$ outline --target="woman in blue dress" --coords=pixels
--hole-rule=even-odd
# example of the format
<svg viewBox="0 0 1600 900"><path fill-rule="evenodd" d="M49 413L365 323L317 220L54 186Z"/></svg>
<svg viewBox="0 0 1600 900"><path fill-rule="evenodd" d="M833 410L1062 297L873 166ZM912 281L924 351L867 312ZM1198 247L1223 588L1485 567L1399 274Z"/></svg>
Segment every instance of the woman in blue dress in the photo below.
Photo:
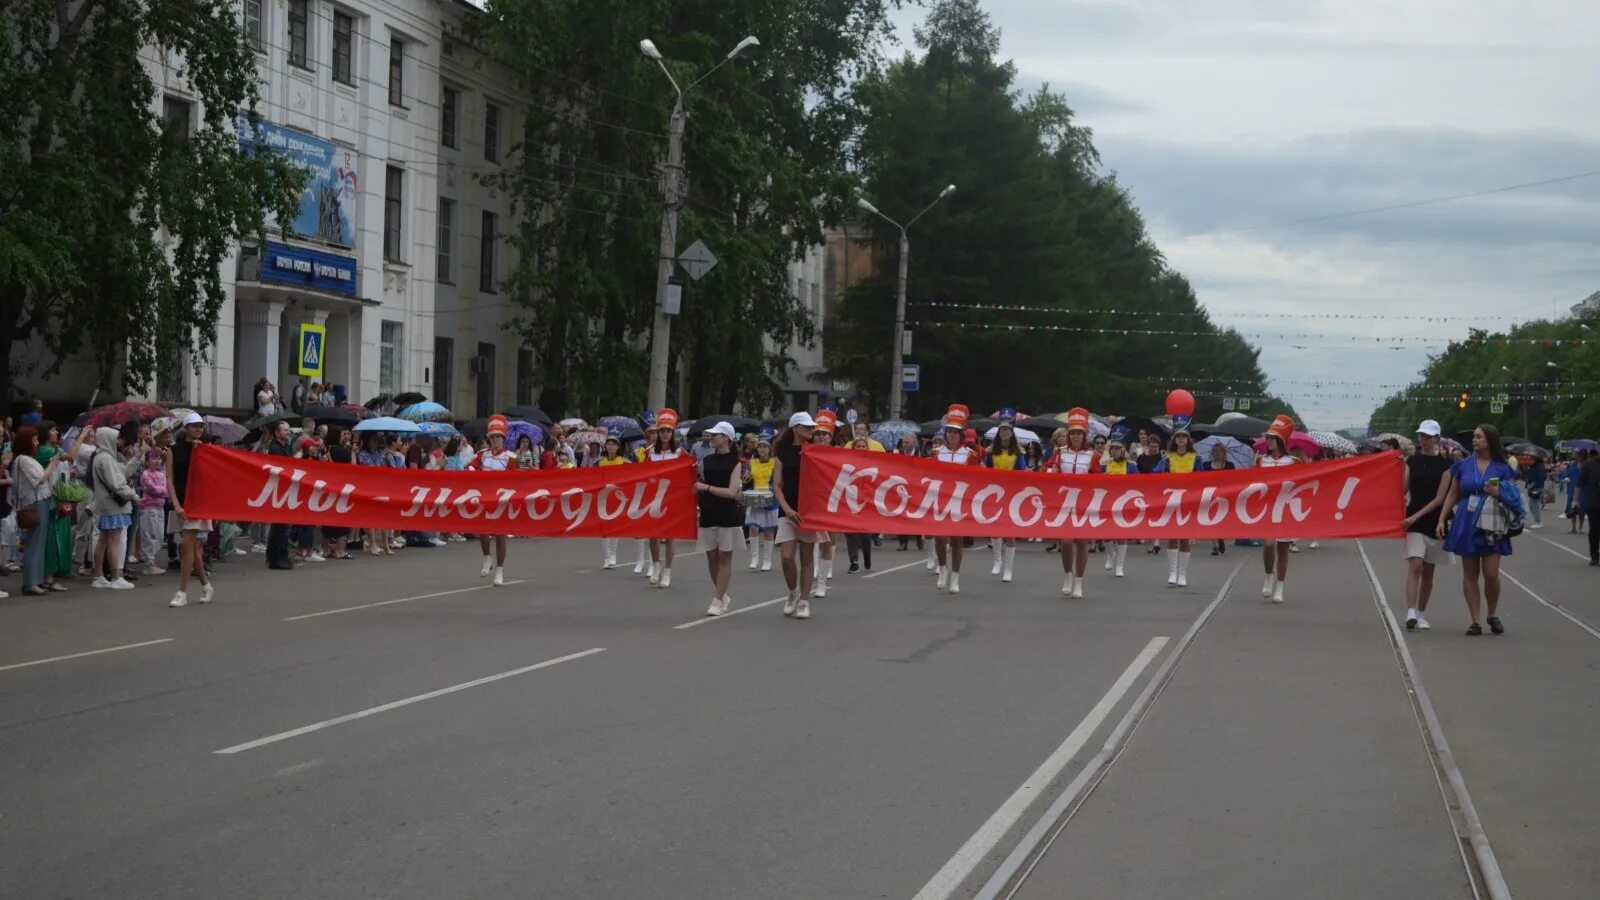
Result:
<svg viewBox="0 0 1600 900"><path fill-rule="evenodd" d="M1494 634L1504 634L1504 627L1496 614L1501 591L1500 570L1501 557L1512 555L1512 543L1507 535L1479 528L1485 505L1493 501L1502 501L1518 513L1522 512L1521 494L1514 490L1501 491L1517 478L1516 472L1507 462L1498 432L1492 425L1482 424L1473 431L1472 454L1452 465L1443 509L1452 510L1449 518L1441 517L1437 530L1446 551L1460 556L1463 567L1463 589L1472 625L1465 631L1468 636L1481 635L1480 610L1483 599L1487 600L1487 623Z"/></svg>

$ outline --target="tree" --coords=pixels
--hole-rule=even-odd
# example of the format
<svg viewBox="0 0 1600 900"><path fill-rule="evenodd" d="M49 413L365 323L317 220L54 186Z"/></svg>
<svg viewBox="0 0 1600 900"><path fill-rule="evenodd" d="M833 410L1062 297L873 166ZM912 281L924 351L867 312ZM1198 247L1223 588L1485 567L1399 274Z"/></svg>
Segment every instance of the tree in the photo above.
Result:
<svg viewBox="0 0 1600 900"><path fill-rule="evenodd" d="M18 343L40 337L48 353L43 374L53 374L83 347L92 350L103 385L120 364L122 386L136 389L149 383L159 365L186 351L198 367L216 338L216 323L224 298L219 267L235 241L260 232L268 209L286 220L305 177L281 156L243 153L234 132L235 115L243 111L254 123L258 89L255 61L230 0L158 0L126 4L97 0L19 0L0 11L0 223L0 377L9 396L14 352ZM157 111L158 94L149 70L172 59L205 113L191 134L169 126Z"/></svg>

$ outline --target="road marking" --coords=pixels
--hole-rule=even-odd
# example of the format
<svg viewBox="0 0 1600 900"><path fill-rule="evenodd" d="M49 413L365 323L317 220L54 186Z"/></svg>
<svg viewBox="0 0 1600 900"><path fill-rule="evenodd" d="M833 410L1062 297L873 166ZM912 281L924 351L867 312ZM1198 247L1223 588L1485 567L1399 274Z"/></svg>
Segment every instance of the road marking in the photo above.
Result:
<svg viewBox="0 0 1600 900"><path fill-rule="evenodd" d="M1570 612L1560 605L1546 599L1502 568L1501 574L1538 602L1556 612L1596 638L1600 640L1600 631L1581 618Z"/></svg>
<svg viewBox="0 0 1600 900"><path fill-rule="evenodd" d="M1447 811L1459 811L1480 877L1491 900L1510 900L1511 895L1461 772L1456 763L1404 636L1362 542L1358 540L1356 544L1368 577L1375 601L1388 627L1391 642L1399 658L1403 676L1409 681L1412 699L1421 716L1433 749L1432 757L1443 772L1453 798L1446 798ZM1468 881L1475 881L1468 865ZM1477 886L1475 882L1472 889L1477 897ZM1452 814L1451 819L1453 829L1456 821Z"/></svg>
<svg viewBox="0 0 1600 900"><path fill-rule="evenodd" d="M1554 540L1546 538L1541 535L1529 535L1568 553L1588 563L1587 556L1569 547ZM1528 534L1525 530L1524 534Z"/></svg>
<svg viewBox="0 0 1600 900"><path fill-rule="evenodd" d="M915 561L887 569L873 572L864 576L865 579L869 579L874 578L919 565L925 565L925 560L920 559Z"/></svg>
<svg viewBox="0 0 1600 900"><path fill-rule="evenodd" d="M594 648L587 650L418 695L254 740L217 750L214 754L225 755L238 753L403 707L419 702L502 680L603 652L607 648Z"/></svg>
<svg viewBox="0 0 1600 900"><path fill-rule="evenodd" d="M675 626L674 630L683 630L695 627L735 615L748 612L784 602L787 598L787 594L770 600L732 610L720 616L704 616L695 620ZM921 560L888 569L877 571L863 577L872 578L904 569L911 566L923 564Z"/></svg>
<svg viewBox="0 0 1600 900"><path fill-rule="evenodd" d="M491 589L499 586L493 585L480 585L472 587L457 589L371 603L287 617L281 621L295 621L402 603ZM503 586L510 586L524 583L524 580L506 581Z"/></svg>
<svg viewBox="0 0 1600 900"><path fill-rule="evenodd" d="M1011 829L1040 795L1067 767L1170 639L1158 635L1152 638L1134 658L1105 694L1061 744L966 842L916 895L916 900L941 900L954 896L962 884Z"/></svg>
<svg viewBox="0 0 1600 900"><path fill-rule="evenodd" d="M65 655L19 663L0 666L0 671L4 671L23 668L55 662L132 649L160 644L172 641L172 638L166 638Z"/></svg>

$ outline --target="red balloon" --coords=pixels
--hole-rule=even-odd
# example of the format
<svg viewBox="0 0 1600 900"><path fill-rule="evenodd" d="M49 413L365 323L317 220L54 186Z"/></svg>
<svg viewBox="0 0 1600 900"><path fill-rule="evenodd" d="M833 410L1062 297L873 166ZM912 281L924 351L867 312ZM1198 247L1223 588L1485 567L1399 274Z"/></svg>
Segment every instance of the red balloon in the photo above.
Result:
<svg viewBox="0 0 1600 900"><path fill-rule="evenodd" d="M1189 391L1184 389L1176 389L1169 393L1166 399L1166 411L1169 416L1193 416L1195 408L1195 399Z"/></svg>

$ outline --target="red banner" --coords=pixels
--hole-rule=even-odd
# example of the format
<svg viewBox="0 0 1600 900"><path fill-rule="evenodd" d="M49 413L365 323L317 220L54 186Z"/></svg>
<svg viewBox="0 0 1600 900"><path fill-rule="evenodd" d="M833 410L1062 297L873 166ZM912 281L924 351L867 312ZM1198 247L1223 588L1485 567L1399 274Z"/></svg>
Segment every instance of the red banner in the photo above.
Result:
<svg viewBox="0 0 1600 900"><path fill-rule="evenodd" d="M1404 503L1401 456L1394 452L1331 461L1189 474L1079 475L1005 471L892 454L806 446L799 509L804 529L917 535L1123 539L1342 538L1403 536Z"/></svg>
<svg viewBox="0 0 1600 900"><path fill-rule="evenodd" d="M690 459L607 467L506 472L387 469L247 453L207 445L195 449L188 476L185 511L191 518L432 532L482 533L550 537L620 537L693 539L697 536L694 462Z"/></svg>

